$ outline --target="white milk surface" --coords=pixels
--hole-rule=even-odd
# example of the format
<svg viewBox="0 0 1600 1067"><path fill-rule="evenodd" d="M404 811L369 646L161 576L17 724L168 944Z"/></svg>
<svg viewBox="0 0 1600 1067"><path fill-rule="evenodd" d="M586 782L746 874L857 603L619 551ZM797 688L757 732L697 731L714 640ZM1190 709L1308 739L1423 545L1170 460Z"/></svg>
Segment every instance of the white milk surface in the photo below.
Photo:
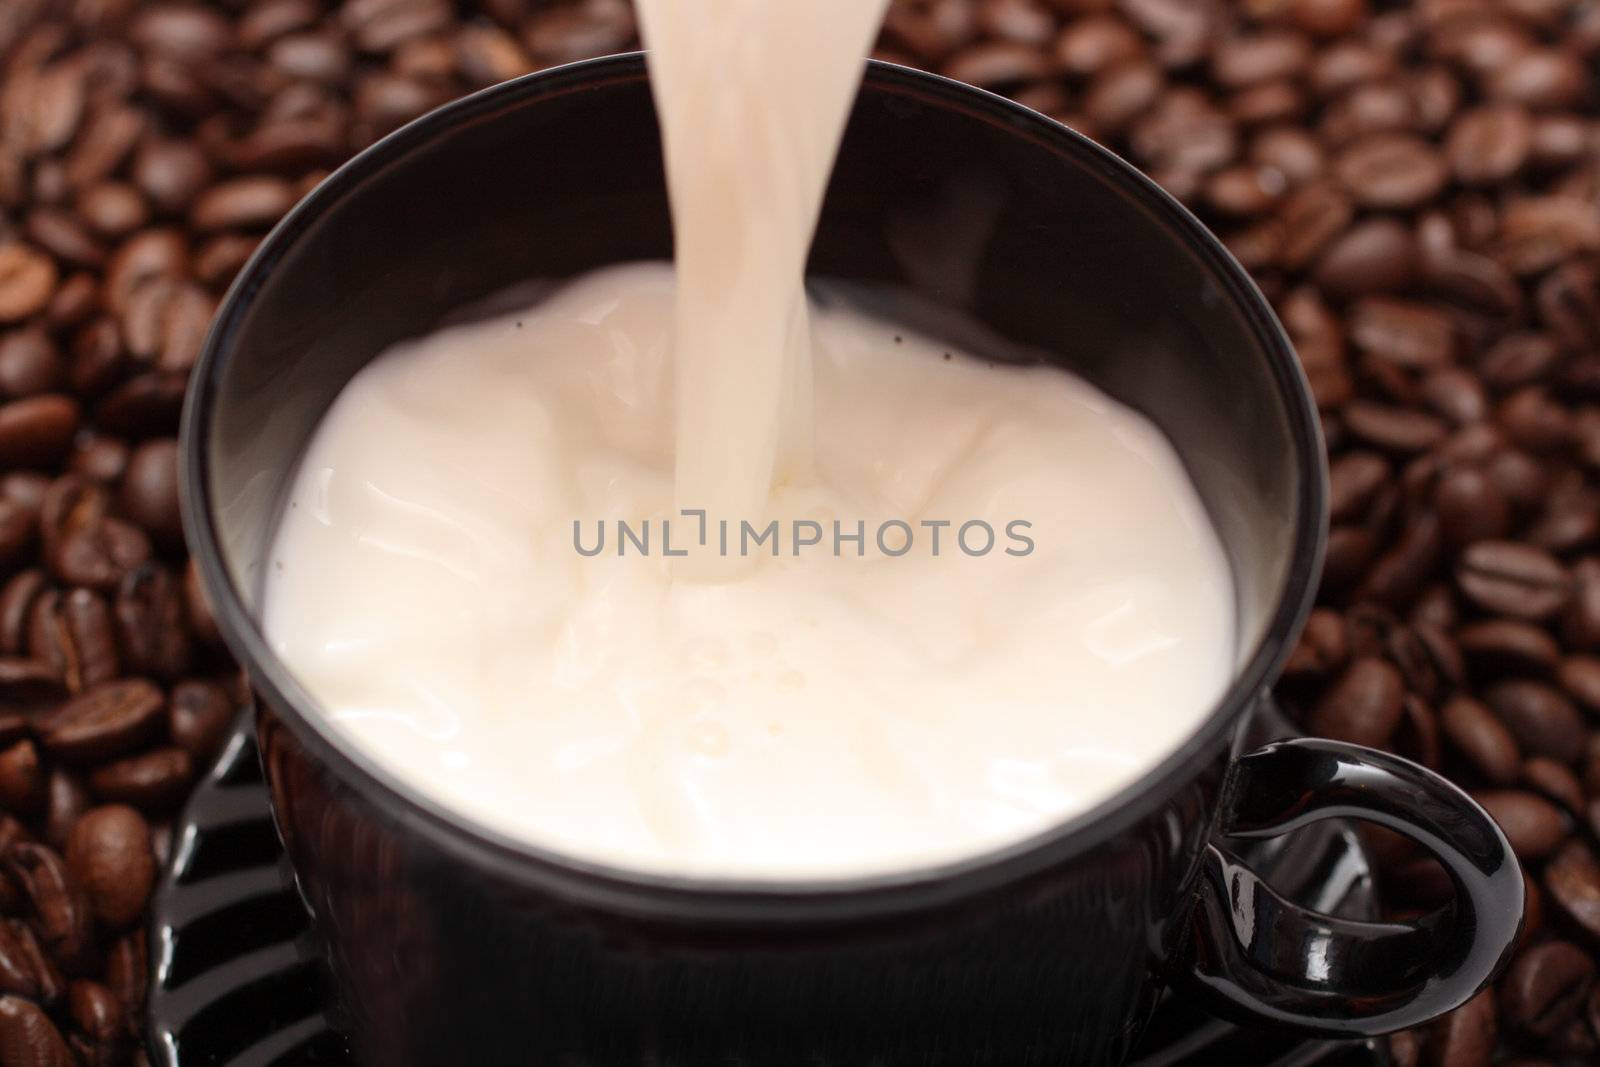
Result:
<svg viewBox="0 0 1600 1067"><path fill-rule="evenodd" d="M575 281L535 308L400 344L365 368L336 400L305 456L276 540L264 607L268 639L352 743L415 784L440 805L531 843L623 867L710 877L827 878L938 863L1015 840L1081 810L1132 780L1189 736L1223 690L1233 662L1232 582L1218 541L1170 444L1146 420L1057 369L994 366L853 311L811 308L816 453L807 470L775 483L762 518L780 521L779 556L763 542L731 581L690 580L660 542L667 521L673 549L695 542L697 522L678 514L674 485L674 273L666 263L615 267ZM989 552L968 556L957 543L957 527L980 520L996 533ZM650 532L649 554L616 540L615 519ZM815 521L822 542L795 549L795 520ZM833 520L867 535L834 553ZM967 547L984 548L982 527L971 526Z"/></svg>

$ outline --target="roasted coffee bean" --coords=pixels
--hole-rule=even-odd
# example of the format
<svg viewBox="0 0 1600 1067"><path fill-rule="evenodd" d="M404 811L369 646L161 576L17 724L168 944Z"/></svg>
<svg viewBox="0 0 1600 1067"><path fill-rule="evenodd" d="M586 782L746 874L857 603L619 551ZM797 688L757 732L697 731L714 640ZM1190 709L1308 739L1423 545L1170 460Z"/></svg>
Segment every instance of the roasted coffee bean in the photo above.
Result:
<svg viewBox="0 0 1600 1067"><path fill-rule="evenodd" d="M51 770L48 782L44 834L44 841L58 851L64 849L72 827L82 813L91 806L91 800L81 780L71 772L60 767Z"/></svg>
<svg viewBox="0 0 1600 1067"><path fill-rule="evenodd" d="M1589 75L1582 62L1575 56L1559 50L1532 50L1512 59L1502 67L1490 73L1485 88L1492 97L1540 109L1570 108L1582 102L1588 90Z"/></svg>
<svg viewBox="0 0 1600 1067"><path fill-rule="evenodd" d="M1555 1033L1582 1010L1594 977L1595 964L1583 950L1565 941L1547 941L1524 950L1507 970L1502 987L1501 1006L1503 1015L1511 1025L1534 1035L1547 1037Z"/></svg>
<svg viewBox="0 0 1600 1067"><path fill-rule="evenodd" d="M1423 512L1404 524L1392 548L1378 557L1357 589L1358 599L1397 607L1415 597L1437 564L1443 545L1443 539L1438 518L1434 513Z"/></svg>
<svg viewBox="0 0 1600 1067"><path fill-rule="evenodd" d="M128 670L168 680L176 679L187 670L191 660L192 650L186 628L181 585L165 567L151 563L130 571L123 579L114 605L119 642Z"/></svg>
<svg viewBox="0 0 1600 1067"><path fill-rule="evenodd" d="M124 1062L127 1037L127 1022L121 1002L113 991L98 982L80 980L72 983L68 992L68 1007L74 1027L71 1043L80 1050L80 1057L88 1067L113 1067Z"/></svg>
<svg viewBox="0 0 1600 1067"><path fill-rule="evenodd" d="M1447 426L1441 419L1418 410L1361 400L1349 403L1343 411L1345 426L1358 439L1374 447L1397 453L1408 454L1422 452L1439 445L1448 434Z"/></svg>
<svg viewBox="0 0 1600 1067"><path fill-rule="evenodd" d="M39 997L39 980L33 965L33 959L21 937L9 923L0 922L0 993L24 997L33 1000Z"/></svg>
<svg viewBox="0 0 1600 1067"><path fill-rule="evenodd" d="M17 242L0 244L0 323L23 320L44 309L53 295L58 278L58 271L53 259L34 248Z"/></svg>
<svg viewBox="0 0 1600 1067"><path fill-rule="evenodd" d="M1487 610L1510 616L1537 620L1548 618L1560 612L1571 593L1571 578L1555 558L1542 549L1507 541L1484 541L1472 545L1463 551L1456 575L1458 586L1470 599Z"/></svg>
<svg viewBox="0 0 1600 1067"><path fill-rule="evenodd" d="M146 936L143 928L132 930L115 940L107 951L105 981L118 998L128 1019L139 1019L143 1016L148 978Z"/></svg>
<svg viewBox="0 0 1600 1067"><path fill-rule="evenodd" d="M156 875L155 861L151 849L149 826L136 811L124 805L114 804L88 810L73 827L65 851L68 867L87 894L97 920L111 928L124 928L136 922L142 914Z"/></svg>
<svg viewBox="0 0 1600 1067"><path fill-rule="evenodd" d="M1442 533L1448 543L1457 547L1504 537L1510 530L1513 516L1510 505L1496 483L1482 469L1466 466L1449 468L1441 474L1434 488L1433 501L1440 520Z"/></svg>
<svg viewBox="0 0 1600 1067"><path fill-rule="evenodd" d="M32 740L23 739L0 751L0 804L8 810L24 815L37 813L43 806L46 798L47 776Z"/></svg>
<svg viewBox="0 0 1600 1067"><path fill-rule="evenodd" d="M1528 755L1546 756L1568 764L1574 764L1583 754L1586 728L1575 706L1559 691L1547 684L1531 680L1513 679L1494 683L1485 690L1485 700L1516 738L1522 751Z"/></svg>
<svg viewBox="0 0 1600 1067"><path fill-rule="evenodd" d="M1548 896L1564 914L1593 940L1600 943L1600 861L1582 840L1575 839L1567 842L1545 866L1543 884Z"/></svg>
<svg viewBox="0 0 1600 1067"><path fill-rule="evenodd" d="M1600 221L1591 203L1576 197L1551 195L1514 198L1507 203L1499 218L1499 243L1495 254L1509 269L1520 275L1534 275L1557 266L1570 256L1600 249Z"/></svg>
<svg viewBox="0 0 1600 1067"><path fill-rule="evenodd" d="M181 371L151 371L129 379L104 397L95 408L95 418L102 430L130 438L140 438L175 433L183 398L185 381Z"/></svg>
<svg viewBox="0 0 1600 1067"><path fill-rule="evenodd" d="M1474 798L1498 824L1519 857L1525 861L1533 861L1550 855L1561 846L1567 836L1568 824L1560 810L1541 796L1523 790L1497 790L1474 794Z"/></svg>
<svg viewBox="0 0 1600 1067"><path fill-rule="evenodd" d="M1413 208L1436 196L1449 180L1448 168L1442 156L1429 143L1410 135L1395 133L1379 133L1362 138L1340 153L1334 162L1334 170L1341 183L1362 206L1380 210Z"/></svg>
<svg viewBox="0 0 1600 1067"><path fill-rule="evenodd" d="M1581 705L1593 713L1600 714L1600 657L1579 654L1569 656L1562 660L1557 671L1558 679L1563 689Z"/></svg>
<svg viewBox="0 0 1600 1067"><path fill-rule="evenodd" d="M182 545L182 527L178 499L178 447L175 438L163 438L145 442L132 452L120 489L119 500L123 513L151 533L152 537L167 547L174 548Z"/></svg>
<svg viewBox="0 0 1600 1067"><path fill-rule="evenodd" d="M1330 243L1318 259L1312 273L1313 280L1329 295L1346 298L1369 294L1393 292L1403 289L1414 279L1418 270L1418 253L1412 231L1398 220L1385 217L1375 217L1356 224Z"/></svg>
<svg viewBox="0 0 1600 1067"><path fill-rule="evenodd" d="M58 1030L45 1013L33 1003L13 995L0 996L0 1065L7 1067L76 1067L74 1058Z"/></svg>
<svg viewBox="0 0 1600 1067"><path fill-rule="evenodd" d="M1493 988L1487 988L1465 1004L1430 1025L1427 1049L1429 1067L1489 1067L1497 1035L1496 1001Z"/></svg>
<svg viewBox="0 0 1600 1067"><path fill-rule="evenodd" d="M1445 742L1468 761L1484 778L1495 784L1508 785L1517 781L1521 771L1521 758L1515 737L1487 707L1478 701L1464 695L1451 698L1441 707L1440 724Z"/></svg>
<svg viewBox="0 0 1600 1067"><path fill-rule="evenodd" d="M14 842L0 859L0 866L27 898L32 910L31 923L50 956L69 974L80 974L92 963L94 951L93 920L87 898L59 855L44 845Z"/></svg>
<svg viewBox="0 0 1600 1067"><path fill-rule="evenodd" d="M26 397L58 390L65 384L65 371L58 348L47 332L37 328L16 330L0 338L0 394L10 398Z"/></svg>
<svg viewBox="0 0 1600 1067"><path fill-rule="evenodd" d="M1435 367L1448 362L1454 357L1456 344L1453 324L1447 314L1427 306L1384 297L1369 297L1356 302L1348 315L1348 336L1357 347L1382 359L1411 369Z"/></svg>
<svg viewBox="0 0 1600 1067"><path fill-rule="evenodd" d="M1350 451L1330 463L1329 504L1330 516L1333 522L1357 520L1363 516L1377 493L1392 477L1393 472L1391 463L1379 453L1363 451Z"/></svg>
<svg viewBox="0 0 1600 1067"><path fill-rule="evenodd" d="M1523 763L1521 781L1523 785L1554 801L1571 813L1580 814L1584 807L1584 796L1582 784L1575 773L1567 766L1544 757L1534 757Z"/></svg>
<svg viewBox="0 0 1600 1067"><path fill-rule="evenodd" d="M1517 673L1535 675L1547 675L1555 673L1561 657L1561 646L1542 628L1534 624L1512 619L1491 619L1463 627L1456 635L1460 648L1470 658L1474 668L1485 673Z"/></svg>
<svg viewBox="0 0 1600 1067"><path fill-rule="evenodd" d="M191 225L203 231L243 229L273 224L297 199L288 183L276 177L258 176L234 179L212 186L196 200L190 214Z"/></svg>
<svg viewBox="0 0 1600 1067"><path fill-rule="evenodd" d="M1311 711L1307 724L1318 735L1370 746L1382 746L1392 737L1402 715L1403 682L1398 671L1387 661L1374 657L1364 657L1353 662L1320 702Z"/></svg>
<svg viewBox="0 0 1600 1067"><path fill-rule="evenodd" d="M181 800L193 776L193 764L190 756L183 748L163 747L103 765L91 773L89 783L91 791L103 801L127 803L147 812L157 812L169 809Z"/></svg>
<svg viewBox="0 0 1600 1067"><path fill-rule="evenodd" d="M128 445L119 439L94 433L78 435L67 464L70 471L102 484L113 484L120 480L127 467L129 455Z"/></svg>
<svg viewBox="0 0 1600 1067"><path fill-rule="evenodd" d="M178 683L173 689L170 698L170 734L173 742L189 753L195 766L207 766L220 751L230 732L236 709L234 703L220 686L202 679L190 679Z"/></svg>
<svg viewBox="0 0 1600 1067"><path fill-rule="evenodd" d="M80 423L81 408L75 399L59 394L47 394L19 399L0 405L0 465L15 467L45 466L57 460L66 450Z"/></svg>
<svg viewBox="0 0 1600 1067"><path fill-rule="evenodd" d="M157 686L145 680L134 678L101 684L64 704L39 724L41 742L56 757L72 763L98 762L129 752L160 733L166 708L165 696Z"/></svg>
<svg viewBox="0 0 1600 1067"><path fill-rule="evenodd" d="M1312 262L1336 238L1348 227L1356 211L1350 199L1331 183L1313 182L1300 188L1285 200L1278 216L1284 232L1279 265L1292 269L1299 269Z"/></svg>

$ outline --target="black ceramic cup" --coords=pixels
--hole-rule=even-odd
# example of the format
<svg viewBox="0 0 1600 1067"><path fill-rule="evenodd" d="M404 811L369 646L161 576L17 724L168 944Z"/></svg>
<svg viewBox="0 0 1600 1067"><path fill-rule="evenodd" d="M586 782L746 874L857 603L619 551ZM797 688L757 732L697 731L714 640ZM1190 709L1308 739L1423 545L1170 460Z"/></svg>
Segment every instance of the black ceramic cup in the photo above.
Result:
<svg viewBox="0 0 1600 1067"><path fill-rule="evenodd" d="M1297 635L1317 581L1324 524L1324 470L1316 417L1289 344L1247 276L1193 218L1123 162L1057 124L994 96L913 70L873 64L859 97L819 226L810 272L912 306L950 308L1082 375L1149 415L1174 441L1226 546L1237 588L1239 662L1233 683L1199 728L1131 787L1023 843L940 867L819 883L708 881L634 874L528 846L448 814L337 735L258 629L259 588L281 502L309 435L348 379L393 341L425 332L458 309L528 279L559 279L612 262L670 256L671 237L657 131L642 58L633 55L564 67L488 90L417 120L339 170L280 224L235 283L204 349L182 429L186 517L195 559L223 632L254 680L262 752L280 832L336 973L348 1026L366 1062L383 1067L698 1065L1117 1064L1129 1051L1161 986L1178 981L1236 1017L1358 1035L1415 1025L1468 999L1506 958L1522 919L1523 883L1503 836L1465 795L1422 768L1382 753L1324 741L1290 741L1241 755L1239 737ZM1277 895L1228 853L1227 838L1273 836L1330 816L1366 818L1416 838L1442 861L1457 887L1453 905L1410 924L1361 924L1310 913Z"/></svg>

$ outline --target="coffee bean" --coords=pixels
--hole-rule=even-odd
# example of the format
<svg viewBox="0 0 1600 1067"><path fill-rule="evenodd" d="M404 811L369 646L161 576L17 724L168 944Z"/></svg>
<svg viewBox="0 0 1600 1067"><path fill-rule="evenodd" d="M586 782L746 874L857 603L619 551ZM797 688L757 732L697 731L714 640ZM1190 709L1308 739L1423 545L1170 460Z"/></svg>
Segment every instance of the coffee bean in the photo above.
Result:
<svg viewBox="0 0 1600 1067"><path fill-rule="evenodd" d="M144 819L130 807L114 804L92 809L83 815L72 829L65 854L69 868L87 894L97 919L112 929L127 927L140 919L155 879L156 869L151 849L149 828Z"/></svg>
<svg viewBox="0 0 1600 1067"><path fill-rule="evenodd" d="M12 995L0 996L0 1065L7 1067L76 1067L75 1061L60 1033L47 1015L31 1002Z"/></svg>
<svg viewBox="0 0 1600 1067"><path fill-rule="evenodd" d="M185 611L180 583L160 564L147 564L129 572L123 579L116 601L115 611L118 637L128 669L167 680L177 679L189 668L192 650L185 624Z"/></svg>
<svg viewBox="0 0 1600 1067"><path fill-rule="evenodd" d="M1466 758L1485 779L1496 784L1507 785L1517 781L1521 770L1520 754L1514 737L1486 706L1470 697L1458 696L1446 702L1441 709L1440 723L1445 741L1456 751Z"/></svg>
<svg viewBox="0 0 1600 1067"><path fill-rule="evenodd" d="M1600 715L1600 657L1579 654L1568 656L1560 662L1557 674L1559 681L1565 691L1587 709Z"/></svg>
<svg viewBox="0 0 1600 1067"><path fill-rule="evenodd" d="M1487 385L1498 390L1508 390L1542 381L1553 371L1561 357L1560 347L1549 335L1538 333L1514 333L1503 338L1487 351L1478 364L1478 371Z"/></svg>
<svg viewBox="0 0 1600 1067"><path fill-rule="evenodd" d="M1347 404L1343 413L1347 429L1358 439L1375 447L1401 454L1422 452L1441 444L1448 432L1446 424L1436 417L1416 410L1362 400Z"/></svg>
<svg viewBox="0 0 1600 1067"><path fill-rule="evenodd" d="M79 425L81 411L77 401L56 393L15 400L0 406L0 464L15 466L38 466L50 464L64 453Z"/></svg>
<svg viewBox="0 0 1600 1067"><path fill-rule="evenodd" d="M163 747L106 764L93 771L89 779L90 790L103 801L127 803L149 813L168 810L181 800L193 776L193 765L190 755L181 748Z"/></svg>
<svg viewBox="0 0 1600 1067"><path fill-rule="evenodd" d="M1318 735L1370 746L1382 746L1393 735L1402 715L1403 682L1398 671L1386 661L1375 657L1364 657L1353 662L1327 694L1312 710L1307 725Z"/></svg>
<svg viewBox="0 0 1600 1067"><path fill-rule="evenodd" d="M1545 630L1534 624L1514 619L1491 619L1465 626L1456 635L1460 648L1470 659L1475 669L1490 673L1518 673L1534 675L1549 675L1555 672L1561 657L1561 647Z"/></svg>
<svg viewBox="0 0 1600 1067"><path fill-rule="evenodd" d="M59 852L64 849L72 827L80 816L91 806L91 800L81 780L71 772L59 767L51 770L48 781L44 833L44 841Z"/></svg>
<svg viewBox="0 0 1600 1067"><path fill-rule="evenodd" d="M1512 679L1494 683L1485 690L1485 700L1516 738L1521 749L1527 755L1544 756L1569 764L1575 763L1584 752L1585 730L1582 719L1574 705L1556 689L1544 683L1523 679Z"/></svg>
<svg viewBox="0 0 1600 1067"><path fill-rule="evenodd" d="M78 435L67 465L69 470L98 483L111 484L120 480L128 465L129 449L126 443L116 438L93 433Z"/></svg>
<svg viewBox="0 0 1600 1067"><path fill-rule="evenodd" d="M258 237L236 234L221 234L212 238L198 249L194 258L194 271L197 279L207 285L214 287L225 287L243 267L258 246Z"/></svg>
<svg viewBox="0 0 1600 1067"><path fill-rule="evenodd" d="M1313 280L1330 295L1344 298L1397 291L1405 288L1415 276L1418 268L1417 250L1411 230L1397 220L1385 217L1376 217L1361 222L1346 231L1325 248L1313 270Z"/></svg>
<svg viewBox="0 0 1600 1067"><path fill-rule="evenodd" d="M1541 796L1521 790L1497 790L1474 794L1474 798L1490 815L1505 834L1519 858L1530 861L1547 857L1559 848L1567 837L1568 825L1560 810Z"/></svg>
<svg viewBox="0 0 1600 1067"><path fill-rule="evenodd" d="M1563 913L1592 939L1600 942L1600 861L1582 839L1569 840L1545 866L1543 884L1549 897Z"/></svg>
<svg viewBox="0 0 1600 1067"><path fill-rule="evenodd" d="M1064 73L1081 78L1091 78L1112 66L1134 58L1144 51L1144 43L1138 32L1120 18L1107 14L1087 15L1072 22L1061 33L1055 45L1055 62Z"/></svg>
<svg viewBox="0 0 1600 1067"><path fill-rule="evenodd" d="M1535 620L1548 618L1560 612L1571 593L1571 578L1555 558L1541 549L1508 541L1484 541L1471 545L1463 551L1456 577L1461 591L1481 607L1500 614Z"/></svg>
<svg viewBox="0 0 1600 1067"><path fill-rule="evenodd" d="M121 486L119 500L124 513L147 530L159 541L169 548L182 545L182 528L179 510L178 459L177 441L171 437L149 441L139 446L130 456L127 471Z"/></svg>
<svg viewBox="0 0 1600 1067"><path fill-rule="evenodd" d="M1511 1025L1538 1036L1548 1036L1556 1032L1583 1009L1594 976L1595 964L1580 948L1565 941L1547 941L1524 950L1513 962L1505 976L1501 1003L1504 1016Z"/></svg>
<svg viewBox="0 0 1600 1067"><path fill-rule="evenodd" d="M1506 205L1500 217L1499 240L1495 255L1511 270L1520 275L1534 275L1555 267L1572 255L1600 250L1600 219L1591 204L1579 198L1555 195L1512 198Z"/></svg>
<svg viewBox="0 0 1600 1067"><path fill-rule="evenodd" d="M37 1000L39 993L39 982L33 966L33 961L22 939L9 923L0 923L0 994L14 995Z"/></svg>
<svg viewBox="0 0 1600 1067"><path fill-rule="evenodd" d="M40 723L40 738L45 747L57 758L76 763L103 761L130 751L157 735L163 725L166 706L164 694L153 683L135 678L102 684L69 701Z"/></svg>
<svg viewBox="0 0 1600 1067"><path fill-rule="evenodd" d="M63 537L58 546L47 555L54 574L63 582L109 592L115 590L125 574L150 560L151 548L148 538L138 527L119 519L107 517L74 530Z"/></svg>
<svg viewBox="0 0 1600 1067"><path fill-rule="evenodd" d="M1415 207L1437 195L1448 181L1448 171L1442 156L1426 142L1412 136L1398 133L1380 133L1363 138L1341 152L1334 162L1334 171L1343 185L1362 206L1383 210Z"/></svg>
<svg viewBox="0 0 1600 1067"><path fill-rule="evenodd" d="M143 1016L148 978L146 936L143 928L136 928L116 939L111 945L107 953L105 980L120 1002L128 1019L139 1019Z"/></svg>
<svg viewBox="0 0 1600 1067"><path fill-rule="evenodd" d="M46 797L47 778L33 741L21 740L0 751L0 802L6 809L25 815L36 813L42 808Z"/></svg>
<svg viewBox="0 0 1600 1067"><path fill-rule="evenodd" d="M1330 183L1312 182L1299 189L1284 202L1278 217L1285 232L1279 262L1284 268L1297 269L1308 264L1345 230L1354 216L1354 206L1346 196Z"/></svg>
<svg viewBox="0 0 1600 1067"><path fill-rule="evenodd" d="M1532 757L1522 767L1521 784L1555 802L1570 812L1576 814L1582 813L1585 804L1582 784L1575 773L1565 765L1543 757Z"/></svg>
<svg viewBox="0 0 1600 1067"><path fill-rule="evenodd" d="M1389 605L1400 605L1415 597L1437 564L1443 545L1443 539L1438 518L1435 514L1423 512L1404 524L1392 548L1378 557L1357 590L1358 599Z"/></svg>
<svg viewBox="0 0 1600 1067"><path fill-rule="evenodd" d="M1516 174L1528 160L1532 145L1533 125L1527 110L1515 104L1492 104L1473 109L1460 117L1450 130L1446 151L1457 179L1466 184L1497 184Z"/></svg>
<svg viewBox="0 0 1600 1067"><path fill-rule="evenodd" d="M42 943L53 959L69 974L81 973L91 963L94 948L93 921L87 899L60 856L46 846L27 843L15 843L8 848L0 863L7 875L21 890L32 908L32 924Z"/></svg>
<svg viewBox="0 0 1600 1067"><path fill-rule="evenodd" d="M74 1027L72 1045L81 1049L80 1058L89 1067L112 1067L123 1062L126 1053L127 1023L121 1002L113 991L97 982L79 980L69 987L68 1004Z"/></svg>
<svg viewBox="0 0 1600 1067"><path fill-rule="evenodd" d="M181 278L187 273L189 261L188 244L182 235L171 229L145 230L124 242L112 256L105 271L105 297L108 308L119 315L125 313L134 290L147 279L160 277Z"/></svg>
<svg viewBox="0 0 1600 1067"><path fill-rule="evenodd" d="M10 322L24 319L44 309L53 294L59 276L53 259L34 249L19 242L0 244L0 322Z"/></svg>
<svg viewBox="0 0 1600 1067"><path fill-rule="evenodd" d="M1288 6L1295 23L1304 31L1321 36L1338 37L1355 31L1369 15L1367 0L1293 0Z"/></svg>
<svg viewBox="0 0 1600 1067"><path fill-rule="evenodd" d="M1249 37L1239 36L1222 41L1212 54L1212 74L1216 81L1227 88L1237 88L1298 74L1304 67L1311 56L1310 42L1296 33L1272 32Z"/></svg>
<svg viewBox="0 0 1600 1067"><path fill-rule="evenodd" d="M1588 91L1589 75L1582 62L1575 56L1556 50L1532 50L1514 58L1489 75L1485 87L1490 96L1537 109L1557 109L1575 107L1583 101Z"/></svg>
<svg viewBox="0 0 1600 1067"><path fill-rule="evenodd" d="M0 394L11 398L26 397L55 391L64 385L65 374L59 350L47 332L36 328L15 331L0 337Z"/></svg>
<svg viewBox="0 0 1600 1067"><path fill-rule="evenodd" d="M1359 348L1389 362L1408 368L1435 367L1452 360L1456 346L1454 328L1449 316L1431 307L1391 298L1374 296L1358 300L1349 311L1348 332L1351 339Z"/></svg>
<svg viewBox="0 0 1600 1067"><path fill-rule="evenodd" d="M177 683L171 694L170 732L173 742L188 752L195 766L207 766L221 749L230 733L236 710L235 705L219 685L202 679L190 679Z"/></svg>
<svg viewBox="0 0 1600 1067"><path fill-rule="evenodd" d="M1133 59L1109 68L1094 79L1088 88L1084 100L1084 110L1091 122L1104 131L1120 130L1155 105L1166 81L1160 67L1145 59ZM996 71L962 71L992 76ZM947 68L947 73L954 78L958 75Z"/></svg>
<svg viewBox="0 0 1600 1067"><path fill-rule="evenodd" d="M265 176L232 179L212 186L196 200L190 214L191 224L197 229L204 231L243 229L272 225L293 204L296 198L289 184L280 178Z"/></svg>
<svg viewBox="0 0 1600 1067"><path fill-rule="evenodd" d="M1581 352L1600 348L1600 275L1589 264L1571 261L1557 268L1538 285L1537 304L1540 317L1562 342Z"/></svg>
<svg viewBox="0 0 1600 1067"><path fill-rule="evenodd" d="M1427 1052L1429 1067L1489 1067L1496 1041L1497 1029L1494 990L1490 988L1479 993L1465 1004L1430 1025Z"/></svg>
<svg viewBox="0 0 1600 1067"><path fill-rule="evenodd" d="M104 397L95 408L94 417L103 430L123 436L136 438L175 433L184 394L185 379L182 372L152 371L129 379Z"/></svg>

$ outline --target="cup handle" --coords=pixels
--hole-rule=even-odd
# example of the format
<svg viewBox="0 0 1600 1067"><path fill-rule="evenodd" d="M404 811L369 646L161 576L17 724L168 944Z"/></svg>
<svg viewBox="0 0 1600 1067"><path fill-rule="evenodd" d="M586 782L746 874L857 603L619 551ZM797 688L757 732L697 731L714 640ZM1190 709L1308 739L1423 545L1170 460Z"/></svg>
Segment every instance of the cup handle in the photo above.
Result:
<svg viewBox="0 0 1600 1067"><path fill-rule="evenodd" d="M1523 921L1524 882L1508 842L1490 817L1463 792L1439 776L1407 760L1369 748L1306 737L1273 743L1238 759L1225 788L1217 830L1220 835L1249 839L1274 837L1322 819L1350 818L1370 821L1414 838L1440 860L1455 886L1454 902L1408 924L1345 920L1300 907L1277 894L1237 858L1213 843L1202 854L1196 905L1177 981L1214 1011L1242 1021L1292 1026L1331 1036L1370 1036L1413 1027L1463 1004L1491 980L1511 955Z"/></svg>

